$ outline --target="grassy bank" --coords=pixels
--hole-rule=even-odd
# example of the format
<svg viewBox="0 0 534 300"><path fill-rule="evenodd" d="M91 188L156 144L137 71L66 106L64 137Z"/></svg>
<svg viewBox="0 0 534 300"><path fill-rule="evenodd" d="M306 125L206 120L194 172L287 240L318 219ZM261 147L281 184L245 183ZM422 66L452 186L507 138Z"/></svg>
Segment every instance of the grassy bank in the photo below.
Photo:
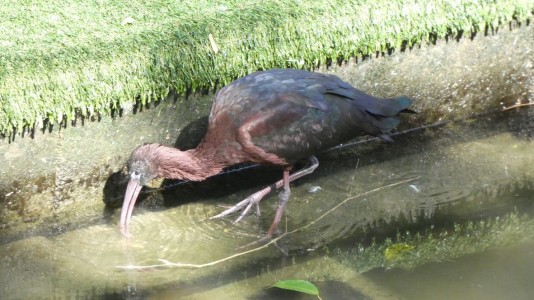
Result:
<svg viewBox="0 0 534 300"><path fill-rule="evenodd" d="M105 115L124 106L139 101L144 104L164 97L171 89L180 93L219 86L255 70L282 67L312 68L317 65L382 51L393 50L460 32L484 31L515 20L523 23L534 16L534 0L473 1L401 1L372 0L349 1L220 0L190 1L158 0L149 2L137 0L100 0L32 1L4 0L0 5L0 68L0 134L9 136L25 129L40 128L46 123L68 122L80 116Z"/></svg>

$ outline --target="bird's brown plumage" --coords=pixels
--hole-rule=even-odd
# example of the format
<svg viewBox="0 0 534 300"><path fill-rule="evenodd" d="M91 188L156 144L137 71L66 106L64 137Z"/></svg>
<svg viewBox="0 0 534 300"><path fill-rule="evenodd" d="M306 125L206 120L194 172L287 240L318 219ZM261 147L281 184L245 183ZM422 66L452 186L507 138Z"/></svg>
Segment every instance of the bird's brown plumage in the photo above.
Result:
<svg viewBox="0 0 534 300"><path fill-rule="evenodd" d="M408 108L411 103L409 99L402 97L391 99L377 99L356 89L336 76L293 69L276 69L254 73L237 80L222 89L216 94L209 118L208 130L201 144L195 149L184 151L164 146L152 144L143 145L134 150L129 161L129 169L131 178L121 217L121 226L123 233L128 234L128 224L133 206L139 187L146 184L147 180L158 177L199 181L218 173L225 167L242 162L252 162L263 164L278 165L288 172L294 162L349 140L357 136L369 134L390 140L388 133L399 124L399 112L411 112ZM286 187L289 196L288 181Z"/></svg>

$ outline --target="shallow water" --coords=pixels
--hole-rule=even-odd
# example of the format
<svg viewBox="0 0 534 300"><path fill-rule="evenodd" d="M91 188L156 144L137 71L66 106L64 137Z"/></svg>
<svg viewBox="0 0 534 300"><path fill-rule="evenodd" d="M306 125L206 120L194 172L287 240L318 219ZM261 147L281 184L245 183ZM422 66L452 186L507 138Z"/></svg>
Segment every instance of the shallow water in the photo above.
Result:
<svg viewBox="0 0 534 300"><path fill-rule="evenodd" d="M531 299L534 294L534 287L531 282L534 266L534 243L528 243L518 246L494 249L478 254L459 258L454 261L427 264L409 271L399 269L386 271L382 270L374 270L364 275L369 278L392 291L397 295L405 299Z"/></svg>
<svg viewBox="0 0 534 300"><path fill-rule="evenodd" d="M135 209L131 229L134 239L124 239L117 233L117 211L109 222L53 236L27 238L0 246L0 295L5 299L80 297L93 298L233 298L294 299L295 294L266 288L281 279L307 279L317 283L324 299L391 298L428 299L449 296L449 290L455 290L454 298L476 299L525 298L533 292L528 280L533 274L526 262L533 261L531 221L534 199L533 108L525 108L517 111L497 112L398 135L394 144L385 144L379 141L366 141L327 152L319 156L320 166L315 173L293 184L291 199L281 227L286 233L305 226L301 231L286 235L277 244L211 266L198 269L178 269L154 268L143 270L124 270L116 266L162 264L158 259L184 263L203 264L254 248L259 244L240 248L257 240L269 228L278 199L272 194L261 203L261 217L250 216L237 224L231 224L235 216L217 220L207 219L222 210L222 205L231 205L265 184L271 183L281 175L277 169L253 168L219 176L202 183L182 184L162 192L147 192L143 203ZM388 258L387 251L401 244L406 246ZM451 245L451 249L436 249L432 245ZM411 239L417 234L435 239ZM470 226L483 223L482 227Z"/></svg>

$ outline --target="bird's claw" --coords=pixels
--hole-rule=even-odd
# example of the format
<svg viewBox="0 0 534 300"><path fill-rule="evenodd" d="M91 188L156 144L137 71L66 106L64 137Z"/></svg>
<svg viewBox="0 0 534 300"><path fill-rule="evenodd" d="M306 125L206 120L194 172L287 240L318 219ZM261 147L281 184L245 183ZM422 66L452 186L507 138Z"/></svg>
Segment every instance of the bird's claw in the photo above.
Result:
<svg viewBox="0 0 534 300"><path fill-rule="evenodd" d="M242 220L249 212L253 205L254 206L256 207L256 213L258 217L260 215L259 200L261 200L261 198L259 199L251 199L248 204L243 210L239 217L232 223L235 224ZM252 196L247 198L252 198Z"/></svg>
<svg viewBox="0 0 534 300"><path fill-rule="evenodd" d="M214 216L210 217L210 219L215 219L224 217L237 211L242 210L241 214L237 217L233 224L235 224L242 220L249 212L252 207L256 205L256 211L257 215L260 215L259 203L264 196L256 193L246 198L233 206L218 214Z"/></svg>

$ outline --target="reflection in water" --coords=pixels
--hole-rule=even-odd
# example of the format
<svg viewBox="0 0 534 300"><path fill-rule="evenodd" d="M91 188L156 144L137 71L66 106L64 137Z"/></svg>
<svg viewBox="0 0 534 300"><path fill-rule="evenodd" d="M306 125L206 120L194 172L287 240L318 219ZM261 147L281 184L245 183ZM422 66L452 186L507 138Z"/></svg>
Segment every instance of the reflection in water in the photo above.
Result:
<svg viewBox="0 0 534 300"><path fill-rule="evenodd" d="M427 242L425 235L443 232L473 222L488 222L511 212L517 214L518 227L529 222L534 184L534 165L529 109L476 117L396 137L396 143L387 145L376 141L366 142L328 152L319 157L321 165L315 173L297 182L294 186L286 215L281 227L290 231L308 224L349 197L396 182L417 178L412 181L350 200L305 230L285 237L284 246L289 251L288 268L280 268L281 252L275 247L270 247L210 268L195 270L186 269L131 271L121 271L117 265L150 265L160 263L160 258L175 262L200 264L219 259L243 250L238 248L256 240L269 228L277 201L275 194L268 197L261 203L262 213L260 217L250 216L237 224L232 224L233 219L207 220L222 210L221 205L231 205L257 189L258 185L269 184L279 177L279 171L257 168L220 176L201 184L184 184L160 194L154 193L146 196L165 203L170 207L160 212L144 212L137 210L132 222L133 239L122 239L116 228L116 216L109 224L94 226L49 238L40 237L18 241L1 247L0 294L21 298L73 295L113 295L127 298L164 295L174 298L187 296L219 298L223 295L257 295L258 291L282 278L291 277L315 280L342 280L358 290L369 288L369 282L357 287L353 285L359 271L396 265L384 257L386 249L389 257L421 250L416 239L400 239L406 232ZM458 235L439 235L433 245L453 245L462 238L472 245L473 231L460 230ZM390 281L388 288L394 289L396 273L376 272L369 276L379 284L381 276ZM519 242L527 232L514 231L510 225L498 231L516 235ZM374 256L360 255L374 245L383 246ZM491 245L489 241L471 249L474 254ZM406 280L407 287L413 289L417 282ZM418 266L423 262L415 257L411 266ZM530 252L521 252L518 257L532 256ZM366 267L354 268L355 261ZM490 226L486 231L497 236ZM455 258L466 253L458 250ZM411 241L409 245L402 245L400 241ZM44 270L51 276L40 276ZM328 258L328 266L321 265ZM438 269L444 265L432 265Z"/></svg>

